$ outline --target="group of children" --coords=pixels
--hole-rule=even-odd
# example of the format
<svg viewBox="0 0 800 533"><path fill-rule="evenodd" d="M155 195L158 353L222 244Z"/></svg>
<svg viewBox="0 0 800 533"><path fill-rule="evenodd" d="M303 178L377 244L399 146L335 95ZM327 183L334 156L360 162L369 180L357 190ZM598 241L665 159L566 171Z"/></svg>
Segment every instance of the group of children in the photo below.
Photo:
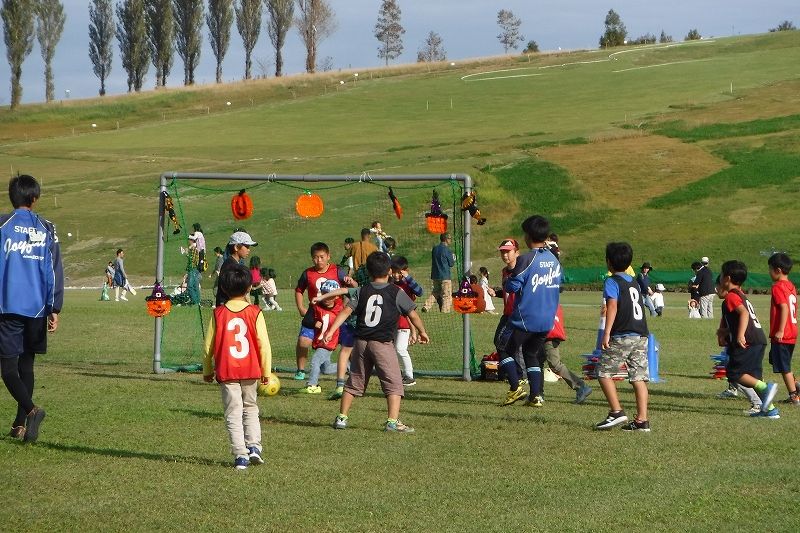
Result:
<svg viewBox="0 0 800 533"><path fill-rule="evenodd" d="M306 393L320 394L319 373L337 371L337 381L331 399L340 399L340 408L332 427L345 430L353 400L363 395L373 371L377 375L387 402L386 432L413 433L414 429L399 420L399 410L405 387L414 383L408 345L430 342L413 300L423 292L409 272L406 258L373 251L365 261L371 281L359 288L347 269L330 263L330 251L323 242L311 246L312 265L302 273L294 292L302 322L298 338L296 379L304 379L308 349L314 347ZM529 251L521 255L515 239L505 239L498 248L504 264L502 293L505 308L495 336L501 366L510 386L502 405L510 405L525 397L524 384L530 385L526 405L537 408L543 405L543 365L545 361L576 391L576 403L583 403L593 390L559 362L558 345L564 340L563 313L559 302L562 273L557 249L547 244L550 227L546 218L534 215L521 224ZM206 341L204 377L209 382L216 376L223 386L223 403L236 469L263 463L255 393L258 383L268 383L271 365L269 343L262 313L257 305L248 305L247 295L253 284L252 272L242 266L219 276L219 287L230 299L215 310ZM610 273L603 285L605 325L602 331L598 381L609 407L608 416L593 426L599 431L621 426L626 431L649 432L647 343L649 338L643 295L635 278L629 274L634 252L627 242L610 242L605 249L606 260ZM717 281L717 293L722 301L722 318L717 336L729 355L727 371L730 382L753 390L762 407L749 413L753 417L780 418L774 402L778 385L762 381L762 362L767 337L741 287L747 277L747 267L739 261L727 261ZM770 311L770 362L775 372L783 375L792 405L800 405L798 386L791 371L791 360L797 333L796 288L787 278L793 262L784 254L774 254L768 262L774 283ZM620 402L613 378L624 363L634 391L637 414L630 420ZM343 347L336 365L329 360L337 345ZM307 291L309 306L305 305L303 296ZM344 379L349 362L349 379Z"/></svg>

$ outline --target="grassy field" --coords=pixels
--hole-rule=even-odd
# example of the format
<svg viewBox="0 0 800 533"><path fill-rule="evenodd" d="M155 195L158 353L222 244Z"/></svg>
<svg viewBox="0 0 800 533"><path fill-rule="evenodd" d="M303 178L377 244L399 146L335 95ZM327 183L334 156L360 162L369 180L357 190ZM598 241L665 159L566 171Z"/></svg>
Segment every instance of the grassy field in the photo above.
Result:
<svg viewBox="0 0 800 533"><path fill-rule="evenodd" d="M386 406L374 382L367 397L354 403L349 430L338 432L329 426L338 409L334 402L298 394L299 384L284 373L279 396L259 399L267 465L236 473L231 466L218 389L195 374L150 374L151 319L145 314L141 296L126 305L97 302L94 292L69 290L60 330L51 338L49 354L38 357L35 399L48 410L38 444L28 445L0 437L1 495L5 502L0 517L15 530L148 531L153 530L382 531L635 530L692 531L753 530L796 531L800 523L794 511L798 495L794 459L800 450L796 436L800 411L782 405L782 420L751 420L742 414L746 401L714 399L726 384L709 378L716 322L686 319L682 295L667 293L665 316L649 322L661 345L661 375L665 382L650 385L652 433L593 432L592 425L604 417L607 409L598 387L582 407L572 404L573 393L561 383L546 385L546 406L539 411L519 405L500 408L505 385L422 377L403 402L402 418L417 428L417 435L397 437L380 432ZM562 345L563 358L574 371L580 368L579 354L592 348L596 331L599 294L567 292L563 295L569 340ZM493 327L493 317L478 317L477 339L484 344ZM0 395L0 413L10 422L14 407L6 392ZM632 411L634 402L628 384L619 384L623 404ZM768 298L754 296L758 316L767 317ZM281 327L272 314L267 317L271 335ZM321 382L326 394L333 384L329 376Z"/></svg>
<svg viewBox="0 0 800 533"><path fill-rule="evenodd" d="M503 236L518 234L518 221L535 210L552 217L563 242L567 261L577 268L602 265L601 243L613 238L631 240L640 260L647 259L659 269L680 270L704 254L717 263L736 256L763 269L763 250L800 251L800 227L791 198L798 188L797 158L800 153L800 85L795 66L800 58L800 33L781 32L661 46L491 59L460 64L405 67L361 73L356 84L349 72L146 93L132 96L23 107L18 113L0 109L0 167L35 174L45 182L41 211L74 237L63 239L67 273L73 285L96 284L104 262L120 246L128 250L127 268L136 280L152 282L157 178L162 171L184 171L310 174L470 173L476 181L481 209L490 222L473 232L474 259L496 270L499 265L492 248ZM315 234L337 243L377 217L384 220L389 230L405 232L422 223L430 195L400 191L408 223L394 223L384 188L321 192L333 215L302 223L290 214L298 191L271 186L256 198L257 211L246 227L267 246L258 251L279 271L293 276L306 264L304 253ZM230 194L204 195L194 190L187 196L187 222L202 221L211 244L222 244L235 223L226 212ZM338 216L354 198L383 208ZM429 246L424 234L410 237ZM298 246L285 246L299 235Z"/></svg>

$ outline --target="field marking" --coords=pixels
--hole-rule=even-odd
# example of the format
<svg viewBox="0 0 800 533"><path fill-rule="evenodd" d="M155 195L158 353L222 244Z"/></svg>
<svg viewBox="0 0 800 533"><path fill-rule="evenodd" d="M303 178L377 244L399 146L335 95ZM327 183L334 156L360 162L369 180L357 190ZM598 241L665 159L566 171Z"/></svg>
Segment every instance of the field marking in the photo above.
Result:
<svg viewBox="0 0 800 533"><path fill-rule="evenodd" d="M635 67L612 71L612 73L617 73L630 71L644 69L660 67L681 64L699 62L705 62L715 60L712 58L707 58L705 59L687 60L650 65Z"/></svg>
<svg viewBox="0 0 800 533"><path fill-rule="evenodd" d="M533 73L531 74L523 74L502 76L498 76L485 78L481 78L472 80L466 80L469 82L476 82L494 80L503 79L518 78L538 76L544 75L540 73Z"/></svg>

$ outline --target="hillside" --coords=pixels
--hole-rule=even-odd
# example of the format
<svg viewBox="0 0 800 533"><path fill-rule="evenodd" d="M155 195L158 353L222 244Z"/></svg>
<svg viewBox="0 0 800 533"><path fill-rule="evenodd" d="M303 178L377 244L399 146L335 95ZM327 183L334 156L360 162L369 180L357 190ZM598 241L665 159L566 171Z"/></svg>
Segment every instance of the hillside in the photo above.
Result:
<svg viewBox="0 0 800 533"><path fill-rule="evenodd" d="M800 81L795 67L800 59L800 31L772 34L618 49L404 67L374 71L307 76L80 101L0 112L0 164L12 171L34 174L45 182L41 212L58 223L71 284L95 283L116 247L127 248L129 273L142 282L152 280L158 176L165 171L300 174L344 174L469 173L475 178L482 212L490 221L473 232L473 263L497 269L494 246L505 235L518 235L518 221L535 211L552 217L570 267L602 266L603 244L621 238L633 243L637 261L648 260L659 269L688 270L690 261L707 254L717 266L723 259L739 257L763 272L767 250L800 251L794 195L800 183ZM321 237L337 245L376 218L399 237L424 279L426 252L433 240L419 229L430 199L430 189L405 190L399 194L406 213L402 222L394 221L384 188L348 188L323 192L327 213L314 222L292 218L294 200L301 191L271 184L254 192L258 212L245 226L263 243L258 253L281 273L284 286L306 262L308 244ZM215 184L217 191L191 189L183 201L187 223L202 222L210 246L221 244L234 225L227 206L235 184Z"/></svg>

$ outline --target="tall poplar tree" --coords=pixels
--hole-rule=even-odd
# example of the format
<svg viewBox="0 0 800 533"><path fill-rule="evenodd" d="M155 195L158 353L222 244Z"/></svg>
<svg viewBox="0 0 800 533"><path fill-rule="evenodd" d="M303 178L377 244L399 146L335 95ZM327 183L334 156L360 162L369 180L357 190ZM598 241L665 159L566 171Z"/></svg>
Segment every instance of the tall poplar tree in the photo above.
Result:
<svg viewBox="0 0 800 533"><path fill-rule="evenodd" d="M293 23L294 11L294 0L265 0L268 13L267 29L270 40L275 50L275 76L280 77L283 73L283 61L282 50L286 40L286 36Z"/></svg>
<svg viewBox="0 0 800 533"><path fill-rule="evenodd" d="M374 34L377 39L381 44L378 48L378 57L384 59L387 67L390 59L394 59L400 56L403 50L402 36L406 31L400 23L401 15L401 10L396 0L383 0L379 12Z"/></svg>
<svg viewBox="0 0 800 533"><path fill-rule="evenodd" d="M194 73L199 63L202 41L201 29L202 27L204 6L202 0L173 0L173 12L175 24L176 40L176 49L184 64L184 85L194 85Z"/></svg>
<svg viewBox="0 0 800 533"><path fill-rule="evenodd" d="M497 13L497 24L499 25L501 32L497 37L504 48L504 52L507 53L509 49L517 49L524 39L520 32L522 21L514 15L512 11L503 9Z"/></svg>
<svg viewBox="0 0 800 533"><path fill-rule="evenodd" d="M237 29L242 39L245 52L245 79L251 79L252 59L252 52L259 38L262 18L262 5L261 0L238 0L235 6Z"/></svg>
<svg viewBox="0 0 800 533"><path fill-rule="evenodd" d="M306 50L306 71L313 74L316 69L317 49L320 42L335 32L337 25L334 12L327 0L297 0L299 11L295 21L302 41Z"/></svg>
<svg viewBox="0 0 800 533"><path fill-rule="evenodd" d="M166 80L172 68L174 55L174 20L172 8L172 0L146 0L147 28L150 58L156 70L156 88L166 86Z"/></svg>
<svg viewBox="0 0 800 533"><path fill-rule="evenodd" d="M216 59L216 83L222 83L222 64L230 43L231 28L233 21L233 11L232 4L233 0L209 0L206 21L209 31L209 38L212 49Z"/></svg>
<svg viewBox="0 0 800 533"><path fill-rule="evenodd" d="M143 85L150 61L144 0L124 0L116 5L117 19L116 35L119 45L122 65L127 74L128 93L132 90L139 92Z"/></svg>
<svg viewBox="0 0 800 533"><path fill-rule="evenodd" d="M66 18L63 4L58 0L38 0L36 7L37 22L36 27L36 34L40 49L45 65L45 81L46 89L45 93L46 101L49 102L53 100L55 91L53 78L52 65L56 47L62 36Z"/></svg>
<svg viewBox="0 0 800 533"><path fill-rule="evenodd" d="M111 0L93 0L89 7L89 56L93 66L93 71L100 81L99 96L106 95L105 81L111 72L113 56L112 43L115 28Z"/></svg>
<svg viewBox="0 0 800 533"><path fill-rule="evenodd" d="M4 40L6 48L6 54L11 73L11 101L10 106L13 111L20 103L22 95L21 79L22 75L22 65L26 57L31 53L34 39L34 30L35 8L33 0L3 0L0 10L0 17L3 21Z"/></svg>

